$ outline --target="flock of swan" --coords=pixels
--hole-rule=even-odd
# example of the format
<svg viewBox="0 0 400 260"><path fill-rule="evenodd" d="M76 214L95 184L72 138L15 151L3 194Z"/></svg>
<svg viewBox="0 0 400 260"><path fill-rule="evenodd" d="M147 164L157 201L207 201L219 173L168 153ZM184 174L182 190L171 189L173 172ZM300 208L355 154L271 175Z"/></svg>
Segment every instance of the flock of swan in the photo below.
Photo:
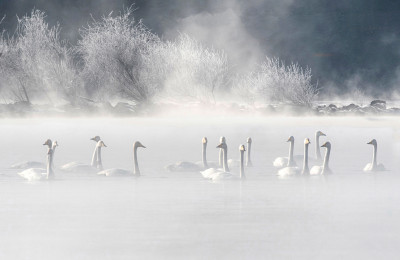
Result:
<svg viewBox="0 0 400 260"><path fill-rule="evenodd" d="M208 138L202 137L202 160L198 162L180 162L173 164L167 165L165 169L172 172L199 172L203 177L214 181L228 179L245 179L245 167L252 167L251 152L252 138L247 138L247 146L242 144L239 147L240 161L228 160L228 146L225 137L221 137L217 147L220 151L218 161L214 162L207 160L207 150ZM311 143L309 138L305 138L304 143L304 154L300 156L294 156L294 146L295 140L293 136L288 137L289 147L289 153L288 157L278 157L273 162L273 166L278 169L277 175L281 177L292 176L324 175L332 173L329 164L331 145L329 141L320 146L319 142L320 136L327 136L319 130L315 134L315 158L309 158L308 151ZM96 174L106 176L140 176L137 153L138 148L147 148L138 141L134 142L133 147L133 160L134 164L133 171L118 168L104 169L102 163L101 151L103 147L108 147L98 135L90 139L96 143L90 164L75 162L71 162L61 166L60 170L64 172L91 174ZM43 145L47 146L47 161L46 166L39 162L29 161L12 165L11 167L15 169L23 169L18 175L30 181L47 179L51 179L55 177L54 168L54 158L56 149L58 145L57 141L52 142L49 138ZM374 139L366 144L373 145L373 157L372 162L367 164L364 168L365 172L385 171L384 165L377 163L377 141ZM234 174L230 171L230 167L239 168L239 174ZM298 167L296 161L300 159L303 161L302 168ZM324 157L321 156L320 147L326 148ZM309 169L309 162L315 165Z"/></svg>

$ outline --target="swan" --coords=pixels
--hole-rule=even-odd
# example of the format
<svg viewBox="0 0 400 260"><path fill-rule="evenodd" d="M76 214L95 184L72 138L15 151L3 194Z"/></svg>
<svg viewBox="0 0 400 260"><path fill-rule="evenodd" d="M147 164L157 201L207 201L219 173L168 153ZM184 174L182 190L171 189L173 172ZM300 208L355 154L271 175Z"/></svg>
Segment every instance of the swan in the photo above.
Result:
<svg viewBox="0 0 400 260"><path fill-rule="evenodd" d="M375 171L384 171L385 169L384 165L379 163L378 165L377 160L377 141L374 139L367 143L368 144L373 145L373 152L372 163L368 163L364 168L365 173L366 172Z"/></svg>
<svg viewBox="0 0 400 260"><path fill-rule="evenodd" d="M92 162L90 165L88 164L78 162L74 162L68 163L60 167L60 169L66 172L79 173L95 173L100 170L100 171L104 169L103 168L101 156L101 148L103 147L107 147L105 143L101 140L99 140L96 145L93 155Z"/></svg>
<svg viewBox="0 0 400 260"><path fill-rule="evenodd" d="M103 170L97 173L98 175L111 176L128 176L132 175L132 172L127 170L115 168L113 168L109 169ZM133 145L133 155L134 165L133 172L133 176L139 177L140 176L140 172L138 164L137 155L137 149L140 147L145 148L147 148L138 141L136 141Z"/></svg>
<svg viewBox="0 0 400 260"><path fill-rule="evenodd" d="M231 174L229 168L227 161L227 144L225 143L221 143L216 147L223 150L223 168L210 168L206 170L201 172L202 176L207 179L214 180L212 181L222 180L226 180L237 179L237 177ZM244 166L244 153L246 150L244 145L240 145L239 147L240 155L240 174L239 178L241 179L245 179Z"/></svg>
<svg viewBox="0 0 400 260"><path fill-rule="evenodd" d="M290 166L283 168L278 171L278 176L284 177L287 176L291 176L296 175L300 173L303 175L307 175L309 174L308 159L308 150L310 142L309 138L305 138L304 143L304 148L303 163L303 167L301 171L300 168L296 166Z"/></svg>
<svg viewBox="0 0 400 260"><path fill-rule="evenodd" d="M320 147L325 147L326 149L324 160L322 166L313 166L310 171L310 175L315 175L328 174L332 173L332 172L329 167L329 161L331 148L331 144L330 142L326 142Z"/></svg>
<svg viewBox="0 0 400 260"><path fill-rule="evenodd" d="M46 164L42 163L43 162L31 161L25 161L17 163L16 163L10 166L11 169L19 169L21 170L31 168L46 168ZM58 145L57 141L55 141L52 143L53 155L53 162L54 160L54 156L56 148ZM53 167L54 169L54 165L52 165Z"/></svg>
<svg viewBox="0 0 400 260"><path fill-rule="evenodd" d="M185 161L181 162L179 162L165 166L165 169L171 172L189 172L189 171L193 172L197 172L203 169L208 169L210 164L211 165L215 165L216 164L212 162L208 162L207 159L206 153L208 141L207 137L203 137L202 140L202 161L194 163Z"/></svg>
<svg viewBox="0 0 400 260"><path fill-rule="evenodd" d="M50 179L54 178L54 171L52 166L53 164L53 156L54 154L52 142L49 138L43 145L44 145L48 146L47 159L47 165L46 169L42 168L30 168L18 173L20 176L30 181L34 181L46 179Z"/></svg>
<svg viewBox="0 0 400 260"><path fill-rule="evenodd" d="M295 162L293 157L294 143L294 137L292 136L290 136L287 141L288 142L290 142L289 153L289 157L278 157L274 160L273 165L273 166L277 168L281 168L286 166L288 167L292 167L296 166L296 162Z"/></svg>

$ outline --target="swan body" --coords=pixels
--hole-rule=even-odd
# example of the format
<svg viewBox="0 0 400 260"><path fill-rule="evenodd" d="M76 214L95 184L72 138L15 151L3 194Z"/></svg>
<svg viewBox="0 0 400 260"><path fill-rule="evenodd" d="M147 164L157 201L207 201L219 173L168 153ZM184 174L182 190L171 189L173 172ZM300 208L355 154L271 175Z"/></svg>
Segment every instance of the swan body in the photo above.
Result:
<svg viewBox="0 0 400 260"><path fill-rule="evenodd" d="M43 168L28 168L30 169L26 169L23 171L18 173L18 175L28 180L29 181L36 181L46 179L47 175L47 170Z"/></svg>
<svg viewBox="0 0 400 260"><path fill-rule="evenodd" d="M218 180L229 179L232 177L229 169L227 157L227 146L225 140L221 138L220 141L222 142L216 147L223 151L222 164L223 162L223 168L210 168L206 170L201 172L202 176L207 179L214 180Z"/></svg>
<svg viewBox="0 0 400 260"><path fill-rule="evenodd" d="M316 175L331 174L332 172L329 167L330 154L331 148L331 144L330 142L326 142L320 147L325 147L326 149L323 164L322 166L313 166L310 171L310 175Z"/></svg>
<svg viewBox="0 0 400 260"><path fill-rule="evenodd" d="M206 137L203 137L202 142L202 161L194 163L185 161L179 162L172 164L166 166L165 169L171 172L197 172L206 169L208 169L210 164L211 165L215 163L209 163L207 160L206 154L207 146L208 141Z"/></svg>
<svg viewBox="0 0 400 260"><path fill-rule="evenodd" d="M50 179L54 178L53 163L53 147L52 142L49 138L43 145L47 145L48 146L47 159L47 165L46 169L42 168L30 168L18 173L18 175L28 180L29 181L37 181L46 179Z"/></svg>
<svg viewBox="0 0 400 260"><path fill-rule="evenodd" d="M296 166L296 162L295 162L293 154L294 146L294 137L292 136L291 135L287 141L288 142L290 142L289 151L289 157L278 157L274 160L273 165L274 167L279 168L288 167L292 167Z"/></svg>
<svg viewBox="0 0 400 260"><path fill-rule="evenodd" d="M91 164L88 164L80 162L71 162L64 165L60 167L61 170L65 172L74 173L84 173L91 174L103 170L102 160L101 155L101 148L103 147L107 147L103 141L99 140L96 144ZM97 136L91 139L92 140L97 140L100 138Z"/></svg>
<svg viewBox="0 0 400 260"><path fill-rule="evenodd" d="M363 170L366 172L370 172L385 171L385 169L384 165L380 163L378 165L377 160L377 141L374 139L367 143L368 144L373 145L373 155L372 162L367 164L364 168Z"/></svg>
<svg viewBox="0 0 400 260"><path fill-rule="evenodd" d="M146 148L145 146L140 143L141 142L136 141L133 145L133 153L134 167L133 172L127 170L115 168L106 169L99 172L96 174L111 177L117 177L130 176L134 176L138 177L140 176L140 172L138 164L137 155L137 150L139 147Z"/></svg>
<svg viewBox="0 0 400 260"><path fill-rule="evenodd" d="M101 175L103 175L109 177L119 177L128 176L132 176L133 174L132 172L127 170L115 168L110 168L112 169L107 169L99 172L96 174Z"/></svg>
<svg viewBox="0 0 400 260"><path fill-rule="evenodd" d="M165 169L171 172L184 172L191 171L196 172L202 170L200 169L204 169L201 166L196 163L195 163L184 161L180 162L179 162L172 164L166 166Z"/></svg>
<svg viewBox="0 0 400 260"><path fill-rule="evenodd" d="M206 170L201 172L203 177L207 179L209 179L213 181L230 180L236 180L239 178L238 177L229 172L229 167L227 161L227 147L226 143L221 143L216 147L223 150L223 168L210 168ZM240 145L239 149L240 153L240 174L239 179L245 179L244 164L244 153L246 149L244 145Z"/></svg>
<svg viewBox="0 0 400 260"><path fill-rule="evenodd" d="M304 154L303 158L304 158L303 162L303 166L302 171L299 167L295 166L287 167L283 168L278 171L278 176L283 177L292 176L297 175L301 173L303 175L307 175L309 174L308 159L308 149L310 142L310 141L307 137L304 141Z"/></svg>

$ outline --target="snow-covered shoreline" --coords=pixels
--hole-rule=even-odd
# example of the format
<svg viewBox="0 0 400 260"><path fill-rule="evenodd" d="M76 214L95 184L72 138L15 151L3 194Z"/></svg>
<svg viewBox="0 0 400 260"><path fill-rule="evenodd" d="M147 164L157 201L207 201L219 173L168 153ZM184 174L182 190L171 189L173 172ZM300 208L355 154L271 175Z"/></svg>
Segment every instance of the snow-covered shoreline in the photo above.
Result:
<svg viewBox="0 0 400 260"><path fill-rule="evenodd" d="M169 115L232 115L237 116L246 115L269 116L396 116L400 115L400 108L395 106L387 107L386 101L378 100L374 100L368 105L358 105L354 103L334 102L319 102L314 107L308 107L289 104L253 104L253 105L234 103L235 102L211 104L191 103L182 104L172 103L158 103L150 105L146 107L138 106L133 103L127 102L117 102L114 104L107 102L87 102L79 104L50 105L44 104L29 104L25 102L12 103L8 104L0 104L0 118L19 117L17 118L32 117L127 117Z"/></svg>

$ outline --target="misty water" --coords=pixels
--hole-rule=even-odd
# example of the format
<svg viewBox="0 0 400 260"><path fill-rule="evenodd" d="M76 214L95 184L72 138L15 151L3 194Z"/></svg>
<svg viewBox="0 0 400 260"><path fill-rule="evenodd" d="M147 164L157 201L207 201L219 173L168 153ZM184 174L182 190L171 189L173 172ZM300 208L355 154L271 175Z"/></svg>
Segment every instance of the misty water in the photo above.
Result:
<svg viewBox="0 0 400 260"><path fill-rule="evenodd" d="M0 121L1 150L0 173L0 259L7 259L377 259L397 259L399 253L400 233L400 179L399 175L400 137L398 118L312 117L187 117L172 116L164 118L76 119L13 119ZM253 137L252 158L254 167L246 169L246 181L229 181L213 182L206 180L197 172L170 173L163 166L180 161L201 161L201 140L204 135L208 138L208 160L215 161L219 158L217 146L220 135L227 138L228 158L239 159L239 144L245 144L247 137ZM321 137L321 144L328 139L332 143L331 168L334 174L327 176L295 177L283 179L276 176L277 171L271 164L277 156L287 156L288 150L287 137L292 134L295 138L295 155L303 154L303 140L307 137L311 138L310 156L314 157L314 132L322 130L328 137ZM104 168L133 169L132 146L134 141L139 140L148 148L137 151L142 177L109 177L63 173L57 168L71 161L90 162L95 143L88 139L99 134L107 146L102 151ZM46 149L42 144L48 137L59 142L55 156L56 180L29 182L17 175L18 170L9 169L13 163L24 161L46 161ZM384 164L388 171L376 173L365 173L361 170L372 158L372 146L365 144L373 138L378 140L378 161ZM239 173L239 168L231 167L232 173Z"/></svg>

